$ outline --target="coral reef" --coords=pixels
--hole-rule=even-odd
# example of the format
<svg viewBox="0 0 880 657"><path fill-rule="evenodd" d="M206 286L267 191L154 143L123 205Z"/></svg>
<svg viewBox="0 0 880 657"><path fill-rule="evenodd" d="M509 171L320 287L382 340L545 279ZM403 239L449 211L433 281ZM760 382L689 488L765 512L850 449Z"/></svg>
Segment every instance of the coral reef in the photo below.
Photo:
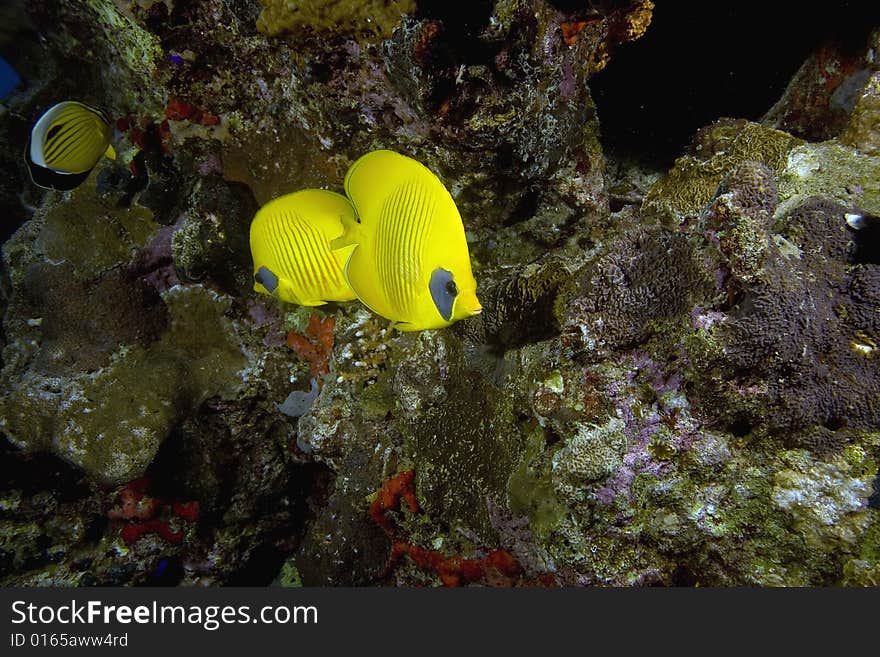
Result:
<svg viewBox="0 0 880 657"><path fill-rule="evenodd" d="M404 14L412 12L415 7L413 0L381 0L377 2L346 2L338 0L309 0L302 2L292 3L285 0L261 0L263 8L256 22L256 29L272 37L285 32L295 32L299 30L310 29L344 35L351 33L354 37L362 32L374 32L378 38L387 38Z"/></svg>
<svg viewBox="0 0 880 657"><path fill-rule="evenodd" d="M705 229L711 232L712 239L717 239L718 247L725 259L726 268L735 279L747 283L754 281L762 271L770 244L768 231L770 220L778 204L778 198L775 177L769 167L761 163L748 160L737 165L726 175L704 217Z"/></svg>
<svg viewBox="0 0 880 657"><path fill-rule="evenodd" d="M708 288L709 282L686 239L681 235L661 227L626 232L608 246L607 253L594 259L577 274L555 302L556 314L562 329L563 343L581 357L594 359L608 356L613 351L641 343L665 320L684 317L702 291Z"/></svg>
<svg viewBox="0 0 880 657"><path fill-rule="evenodd" d="M155 533L168 543L180 543L184 538L184 532L172 529L167 520L157 517L163 504L161 500L148 495L149 481L148 477L142 477L125 485L119 493L120 505L109 509L106 516L112 520L136 520L124 525L120 533L121 538L130 546L146 534ZM196 500L183 503L174 502L170 506L171 515L190 522L197 520L199 513L199 504Z"/></svg>
<svg viewBox="0 0 880 657"><path fill-rule="evenodd" d="M650 189L642 204L642 214L665 222L678 223L698 216L707 203L711 201L725 173L734 166L746 161L756 161L764 164L776 174L781 174L789 163L791 150L801 144L801 140L787 133L742 120L723 119L698 131L688 149L688 153L677 160L673 168Z"/></svg>
<svg viewBox="0 0 880 657"><path fill-rule="evenodd" d="M691 126L691 143L659 169L644 157L660 140L635 124L642 153L620 154L601 145L614 105L596 107L590 87L614 76L614 59L629 42L651 34L655 3L495 0L454 8L435 2L254 1L144 2L33 0L10 25L21 52L6 55L24 80L0 116L0 160L9 174L0 183L0 208L13 219L4 240L0 278L0 585L499 585L876 586L880 578L880 405L880 292L877 26L860 24L858 40L818 43L774 107ZM412 155L438 174L461 212L484 312L445 330L402 334L355 302L327 304L319 313L254 294L247 228L260 203L304 187L340 191L348 165L374 147ZM115 121L117 162L102 161L84 184L68 194L35 189L20 160L32 118L67 96L106 107ZM631 78L625 88L640 95L648 85Z"/></svg>
<svg viewBox="0 0 880 657"><path fill-rule="evenodd" d="M54 268L37 264L10 303L11 310L39 321L21 323L14 333L7 324L8 351L2 376L6 393L0 402L0 426L16 445L31 450L48 448L105 483L125 482L143 473L176 423L209 397L233 394L240 384L235 379L246 363L234 334L210 343L202 339L203 334L225 335L224 301L203 288L173 288L164 294L154 313L153 325L138 325L139 317L128 318L129 331L113 331L103 340L96 341L90 329L97 316L115 317L119 298L126 300L125 281L118 281L118 274L112 270L94 288L98 293L121 283L122 291L98 296L74 282L68 284L74 293L59 301L57 296L62 290ZM78 320L74 313L87 309L92 316L89 321ZM137 310L138 305L127 304L124 308Z"/></svg>
<svg viewBox="0 0 880 657"><path fill-rule="evenodd" d="M509 586L518 579L522 571L516 560L507 551L498 549L489 551L483 558L464 558L457 556L447 557L438 551L421 548L405 543L398 542L393 544L388 567L389 572L405 554L422 570L436 573L443 585L449 587L456 587L473 583L492 583L497 586Z"/></svg>
<svg viewBox="0 0 880 657"><path fill-rule="evenodd" d="M880 108L880 71L875 71L863 86L861 94L856 101L849 118L849 121L840 135L840 142L854 147L864 154L875 155L880 154L880 132L877 127L875 119Z"/></svg>
<svg viewBox="0 0 880 657"><path fill-rule="evenodd" d="M820 425L832 430L844 427L863 431L876 427L880 415L872 399L880 384L872 358L871 338L880 328L876 314L876 290L854 295L854 280L877 279L876 265L852 263L849 254L851 239L844 220L845 208L820 198L810 199L778 220L779 233L799 250L800 257L785 257L777 248L760 282L745 289L743 298L716 333L724 353L724 360L740 373L741 383L749 389L749 380L766 382L761 388L761 416L770 418L773 426L786 430ZM869 344L864 350L858 347L862 340Z"/></svg>
<svg viewBox="0 0 880 657"><path fill-rule="evenodd" d="M761 120L763 124L810 141L821 141L837 137L848 123L858 92L870 75L869 62L864 62L850 50L837 43L826 43L807 59L792 79L783 95Z"/></svg>
<svg viewBox="0 0 880 657"><path fill-rule="evenodd" d="M399 540L394 539L387 565L379 576L384 578L389 576L405 555L421 570L436 575L444 586L455 587L477 582L493 583L498 586L509 586L516 582L522 573L522 568L510 553L502 549L490 549L483 558L466 558L458 555L448 556L437 550L430 550ZM415 492L415 472L408 469L384 481L369 508L370 517L393 539L398 528L385 513L399 506L401 500L405 501L411 515L420 511Z"/></svg>

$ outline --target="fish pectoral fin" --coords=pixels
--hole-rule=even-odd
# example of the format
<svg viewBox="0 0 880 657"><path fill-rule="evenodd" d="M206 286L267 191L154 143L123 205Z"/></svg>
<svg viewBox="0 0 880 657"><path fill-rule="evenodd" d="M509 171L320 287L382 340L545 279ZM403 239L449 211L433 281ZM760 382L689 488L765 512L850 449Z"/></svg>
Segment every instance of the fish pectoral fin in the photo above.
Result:
<svg viewBox="0 0 880 657"><path fill-rule="evenodd" d="M360 244L355 244L350 252L343 268L344 275L348 284L358 299L371 311L376 314L388 318L390 311L385 306L375 268L369 259L366 250L357 248Z"/></svg>
<svg viewBox="0 0 880 657"><path fill-rule="evenodd" d="M320 299L306 299L298 302L301 306L312 307L324 305L328 302Z"/></svg>
<svg viewBox="0 0 880 657"><path fill-rule="evenodd" d="M116 157L116 153L114 148L113 148L112 144L108 144L107 148L104 153L104 156L111 160L115 161Z"/></svg>
<svg viewBox="0 0 880 657"><path fill-rule="evenodd" d="M401 332L409 332L423 330L423 329L417 326L413 322L392 321L388 329L394 329Z"/></svg>
<svg viewBox="0 0 880 657"><path fill-rule="evenodd" d="M330 241L330 247L332 251L349 247L353 247L360 243L361 239L359 238L358 233L360 226L354 214L354 209L351 214L344 214L339 217L342 228L342 233Z"/></svg>

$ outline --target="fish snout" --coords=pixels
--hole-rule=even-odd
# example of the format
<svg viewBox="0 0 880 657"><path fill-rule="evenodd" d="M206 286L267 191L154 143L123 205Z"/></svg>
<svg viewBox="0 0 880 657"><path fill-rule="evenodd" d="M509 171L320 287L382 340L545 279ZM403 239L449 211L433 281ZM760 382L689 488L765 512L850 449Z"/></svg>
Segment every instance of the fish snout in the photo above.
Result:
<svg viewBox="0 0 880 657"><path fill-rule="evenodd" d="M472 316L481 313L483 308L474 292L462 292L458 301L466 312L466 316Z"/></svg>

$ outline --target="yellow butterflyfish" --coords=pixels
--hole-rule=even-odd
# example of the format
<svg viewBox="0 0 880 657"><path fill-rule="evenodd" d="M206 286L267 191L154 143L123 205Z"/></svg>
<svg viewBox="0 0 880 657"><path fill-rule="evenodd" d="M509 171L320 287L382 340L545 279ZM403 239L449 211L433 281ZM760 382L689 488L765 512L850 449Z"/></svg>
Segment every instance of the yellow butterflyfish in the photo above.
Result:
<svg viewBox="0 0 880 657"><path fill-rule="evenodd" d="M354 221L354 210L348 199L338 193L317 189L307 189L279 197L269 202L256 213L250 228L250 246L253 259L254 291L276 296L283 301L306 306L318 306L330 301L346 301L354 299L355 295L344 277L343 267L353 246L331 249L330 242L343 234L343 220Z"/></svg>
<svg viewBox="0 0 880 657"><path fill-rule="evenodd" d="M39 186L59 190L72 190L84 181L103 155L115 160L115 152L112 146L113 128L107 114L103 111L76 101L64 101L49 108L34 124L26 147L25 158L33 182Z"/></svg>
<svg viewBox="0 0 880 657"><path fill-rule="evenodd" d="M416 160L388 150L377 150L362 156L348 169L344 184L346 194L354 205L358 218L344 217L345 235L333 244L353 248L344 268L346 279L357 297L374 312L395 322L396 329L408 331L446 327L456 321L479 313L482 309L476 295L476 282L473 276L462 219L450 194L436 175Z"/></svg>

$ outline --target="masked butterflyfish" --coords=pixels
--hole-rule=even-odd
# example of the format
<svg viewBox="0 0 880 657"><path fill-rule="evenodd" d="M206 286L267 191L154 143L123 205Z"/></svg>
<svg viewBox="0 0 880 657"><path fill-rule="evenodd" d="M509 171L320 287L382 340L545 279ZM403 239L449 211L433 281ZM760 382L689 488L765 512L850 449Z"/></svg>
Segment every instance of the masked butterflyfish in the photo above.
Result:
<svg viewBox="0 0 880 657"><path fill-rule="evenodd" d="M307 189L274 199L261 208L254 217L250 229L250 244L254 267L254 291L273 295L284 301L305 306L318 306L330 301L347 301L356 296L344 278L343 267L353 246L331 249L330 242L343 234L343 220L354 221L354 210L348 199L337 193L316 189Z"/></svg>
<svg viewBox="0 0 880 657"><path fill-rule="evenodd" d="M113 129L109 118L105 112L76 101L64 101L49 108L33 125L26 149L25 157L33 182L42 187L60 190L72 190L85 180L103 155L115 160L115 152L111 144Z"/></svg>
<svg viewBox="0 0 880 657"><path fill-rule="evenodd" d="M378 150L366 154L356 161L347 172L344 185L358 215L354 223L346 219L346 234L336 243L356 245L345 265L346 279L360 300L374 312L393 321L399 330L408 331L446 327L456 321L479 313L482 309L476 295L476 283L472 273L463 223L452 197L437 176L416 160L388 150Z"/></svg>

